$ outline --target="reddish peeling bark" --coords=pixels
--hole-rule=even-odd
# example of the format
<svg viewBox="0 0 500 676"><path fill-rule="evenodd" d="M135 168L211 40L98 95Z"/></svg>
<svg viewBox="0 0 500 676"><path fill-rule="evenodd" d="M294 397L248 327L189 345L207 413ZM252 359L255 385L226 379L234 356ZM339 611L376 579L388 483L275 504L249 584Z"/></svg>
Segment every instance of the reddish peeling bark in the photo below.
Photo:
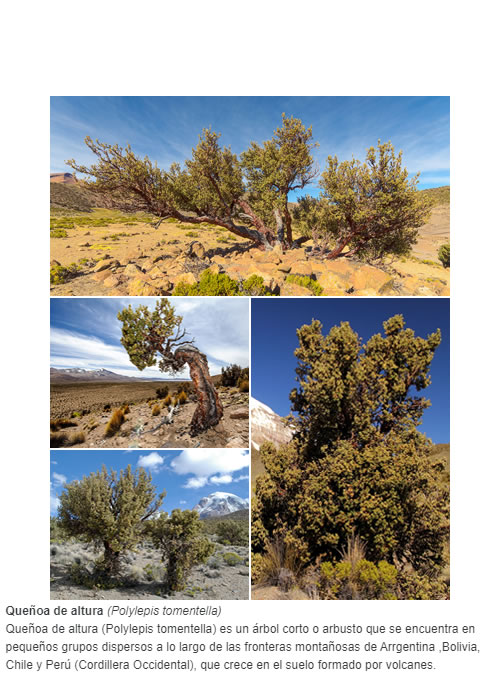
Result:
<svg viewBox="0 0 500 676"><path fill-rule="evenodd" d="M190 374L198 399L198 404L191 421L190 428L191 436L195 436L209 428L217 425L223 416L223 408L209 374L208 365L206 356L193 346L179 347L175 352L175 359L179 366L188 364L190 370Z"/></svg>

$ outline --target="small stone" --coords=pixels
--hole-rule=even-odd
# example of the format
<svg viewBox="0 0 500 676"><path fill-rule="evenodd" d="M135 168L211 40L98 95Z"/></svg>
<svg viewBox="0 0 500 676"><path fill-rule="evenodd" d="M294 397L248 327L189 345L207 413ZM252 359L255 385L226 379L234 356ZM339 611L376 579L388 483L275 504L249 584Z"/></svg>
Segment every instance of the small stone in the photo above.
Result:
<svg viewBox="0 0 500 676"><path fill-rule="evenodd" d="M249 415L249 411L248 408L242 408L244 407L236 409L229 414L230 419L248 419Z"/></svg>

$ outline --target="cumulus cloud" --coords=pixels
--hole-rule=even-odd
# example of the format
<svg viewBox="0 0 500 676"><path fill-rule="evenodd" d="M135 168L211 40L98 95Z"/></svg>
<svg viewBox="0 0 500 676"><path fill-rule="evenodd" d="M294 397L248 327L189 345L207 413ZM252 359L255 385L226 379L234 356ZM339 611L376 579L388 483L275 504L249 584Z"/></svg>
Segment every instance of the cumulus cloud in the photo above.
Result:
<svg viewBox="0 0 500 676"><path fill-rule="evenodd" d="M247 450L223 449L185 449L175 458L170 462L170 467L175 473L180 475L193 474L196 476L209 476L219 474L229 474L240 470L249 466L249 455Z"/></svg>
<svg viewBox="0 0 500 676"><path fill-rule="evenodd" d="M164 458L156 452L152 452L145 456L140 456L137 463L138 467L144 468L154 473L159 471L164 462Z"/></svg>
<svg viewBox="0 0 500 676"><path fill-rule="evenodd" d="M233 474L249 466L249 455L247 450L223 449L186 449L170 462L170 470L179 475L190 475L183 486L188 489L198 489L210 484L228 484L242 479L239 477L233 479Z"/></svg>
<svg viewBox="0 0 500 676"><path fill-rule="evenodd" d="M67 483L67 477L61 474L54 472L52 474L53 482L55 486L61 486Z"/></svg>
<svg viewBox="0 0 500 676"><path fill-rule="evenodd" d="M226 475L217 475L210 477L210 483L217 484L224 484L231 483L233 480L232 476L228 474L224 474Z"/></svg>
<svg viewBox="0 0 500 676"><path fill-rule="evenodd" d="M204 476L200 477L193 477L189 478L183 486L189 489L196 489L201 488L208 483L208 477Z"/></svg>

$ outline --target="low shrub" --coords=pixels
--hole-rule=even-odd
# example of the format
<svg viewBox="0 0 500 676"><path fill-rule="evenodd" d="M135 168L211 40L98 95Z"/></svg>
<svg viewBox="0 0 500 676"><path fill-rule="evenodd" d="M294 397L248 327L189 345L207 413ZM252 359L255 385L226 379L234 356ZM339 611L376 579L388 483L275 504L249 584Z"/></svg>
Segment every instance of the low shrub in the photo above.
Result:
<svg viewBox="0 0 500 676"><path fill-rule="evenodd" d="M62 429L70 427L75 427L78 423L68 419L52 419L50 422L50 429L52 432L56 432Z"/></svg>
<svg viewBox="0 0 500 676"><path fill-rule="evenodd" d="M69 439L68 445L71 446L85 442L86 438L86 434L82 431L78 431L73 434Z"/></svg>
<svg viewBox="0 0 500 676"><path fill-rule="evenodd" d="M320 564L319 594L321 598L346 600L347 599L383 599L387 600L396 599L397 584L397 569L386 561L381 561L376 564L366 559L360 559L355 564L346 560L334 563L326 561Z"/></svg>
<svg viewBox="0 0 500 676"><path fill-rule="evenodd" d="M156 394L158 399L164 399L169 393L169 387L167 384L156 389Z"/></svg>
<svg viewBox="0 0 500 676"><path fill-rule="evenodd" d="M238 382L238 388L240 392L248 392L249 390L249 380L247 379L243 379Z"/></svg>
<svg viewBox="0 0 500 676"><path fill-rule="evenodd" d="M439 247L438 252L438 257L444 268L450 267L450 243L445 243Z"/></svg>
<svg viewBox="0 0 500 676"><path fill-rule="evenodd" d="M286 282L296 284L308 289L314 293L314 295L319 296L323 294L323 288L319 283L308 276L289 274L286 279Z"/></svg>
<svg viewBox="0 0 500 676"><path fill-rule="evenodd" d="M50 433L50 448L60 448L68 445L69 438L65 432L59 432L55 433Z"/></svg>
<svg viewBox="0 0 500 676"><path fill-rule="evenodd" d="M185 282L181 282L175 286L172 295L177 296L231 296L240 295L238 289L238 284L224 273L213 273L209 270L204 270L201 274L199 282L193 284L189 284Z"/></svg>
<svg viewBox="0 0 500 676"><path fill-rule="evenodd" d="M240 564L243 563L244 559L235 553L233 552L225 552L223 555L223 559L227 566L235 566Z"/></svg>
<svg viewBox="0 0 500 676"><path fill-rule="evenodd" d="M67 238L67 234L66 230L60 229L51 229L50 232L50 238Z"/></svg>
<svg viewBox="0 0 500 676"><path fill-rule="evenodd" d="M181 391L178 395L176 399L176 403L180 405L184 405L187 401L188 398L186 393L185 391Z"/></svg>
<svg viewBox="0 0 500 676"><path fill-rule="evenodd" d="M111 437L115 435L119 430L121 426L125 420L125 414L121 408L115 410L112 415L106 426L105 433L105 437Z"/></svg>
<svg viewBox="0 0 500 676"><path fill-rule="evenodd" d="M216 526L215 532L221 542L228 545L240 545L244 546L248 544L248 524L239 521L231 520L220 521Z"/></svg>
<svg viewBox="0 0 500 676"><path fill-rule="evenodd" d="M170 394L168 394L163 401L163 406L166 407L170 407L172 404L172 398Z"/></svg>
<svg viewBox="0 0 500 676"><path fill-rule="evenodd" d="M264 279L260 276L256 274L252 274L250 277L241 284L241 290L243 295L254 296L267 296L272 295L265 286Z"/></svg>
<svg viewBox="0 0 500 676"><path fill-rule="evenodd" d="M155 404L152 408L152 414L153 416L157 416L160 414L161 410L161 406L157 404Z"/></svg>

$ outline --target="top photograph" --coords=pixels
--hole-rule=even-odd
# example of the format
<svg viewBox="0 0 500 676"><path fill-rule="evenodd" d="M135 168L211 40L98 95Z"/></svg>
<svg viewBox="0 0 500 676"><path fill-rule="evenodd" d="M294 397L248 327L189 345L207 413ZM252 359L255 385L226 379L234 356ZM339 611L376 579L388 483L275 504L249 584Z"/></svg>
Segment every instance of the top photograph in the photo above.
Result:
<svg viewBox="0 0 500 676"><path fill-rule="evenodd" d="M50 294L56 296L450 296L450 97L51 97L50 236Z"/></svg>

